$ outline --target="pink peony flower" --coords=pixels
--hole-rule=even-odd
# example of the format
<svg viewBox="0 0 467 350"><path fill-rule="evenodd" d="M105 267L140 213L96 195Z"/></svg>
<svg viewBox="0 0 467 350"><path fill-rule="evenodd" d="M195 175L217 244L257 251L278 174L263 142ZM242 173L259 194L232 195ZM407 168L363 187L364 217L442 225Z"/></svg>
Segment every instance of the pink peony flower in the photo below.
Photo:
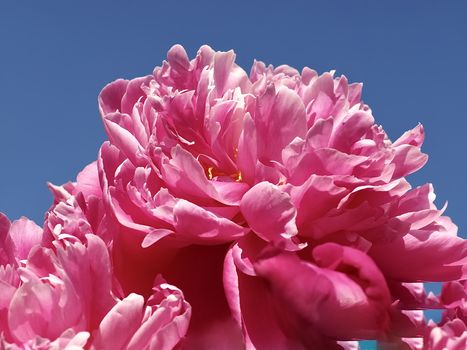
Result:
<svg viewBox="0 0 467 350"><path fill-rule="evenodd" d="M1 215L0 236L2 242L7 242L1 248L1 256L21 257L21 260L2 260L0 267L0 283L2 290L0 301L0 323L1 327L0 342L2 349L153 349L171 349L178 344L186 332L190 317L191 309L188 303L184 301L181 291L159 279L155 281L152 295L146 303L141 295L131 294L122 299L112 292L112 269L106 245L99 237L92 235L82 237L85 243L81 243L77 238L60 236L60 241L54 241L53 249L40 246L42 232L34 223L24 218L9 225L8 219Z"/></svg>
<svg viewBox="0 0 467 350"><path fill-rule="evenodd" d="M421 124L392 143L381 127L375 124L370 108L360 100L361 84L349 84L344 76L335 78L332 72L320 75L308 68L299 71L287 66L274 67L255 62L249 76L235 64L234 52L216 52L206 46L201 47L196 57L190 61L182 46L176 45L169 50L166 61L150 75L132 80L118 80L106 86L99 96L99 107L109 139L100 150L98 166L107 218L116 227L112 252L117 275L125 292L135 291L148 296L154 275L162 274L167 281L180 287L193 307L193 317L185 346L190 347L190 339L205 339L207 346L214 338L204 335L211 329L223 329L224 344L243 343L250 349L285 348L340 348L354 345L344 342L356 339L382 339L405 324L412 324L411 336L417 332L418 312L412 312L416 298L407 303L407 291L411 283L423 281L447 281L466 278L466 242L456 235L457 227L433 204L434 196L431 184L412 189L404 177L423 167L428 157L419 150L425 137Z"/></svg>

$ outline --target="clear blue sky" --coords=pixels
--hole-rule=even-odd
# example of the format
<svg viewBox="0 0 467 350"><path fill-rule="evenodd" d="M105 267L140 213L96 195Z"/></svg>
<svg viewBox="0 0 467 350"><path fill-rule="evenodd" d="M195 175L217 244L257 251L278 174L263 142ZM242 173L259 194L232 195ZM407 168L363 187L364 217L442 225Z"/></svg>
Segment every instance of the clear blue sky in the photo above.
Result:
<svg viewBox="0 0 467 350"><path fill-rule="evenodd" d="M448 212L462 229L467 229L466 201L467 139L466 105L467 97L467 1L309 1L149 1L81 1L49 0L45 1L1 1L0 6L0 148L0 209L12 218L26 215L40 222L51 200L45 184L47 180L59 184L73 179L80 169L95 158L100 144L105 138L99 117L96 100L100 89L107 83L119 77L129 78L147 74L164 59L166 51L175 43L182 43L193 56L199 46L206 43L218 50L235 49L238 62L248 71L254 58L276 65L284 63L300 68L306 65L322 72L332 69L344 74L352 81L364 81L364 99L372 108L378 123L382 124L393 140L420 121L425 125L427 138L424 149L430 156L429 164L412 179L414 185L433 181L440 205L449 200Z"/></svg>
<svg viewBox="0 0 467 350"><path fill-rule="evenodd" d="M9 1L0 2L0 210L13 219L25 214L41 224L44 212L52 202L45 181L60 184L73 179L82 167L95 159L100 145L105 139L97 108L97 95L105 84L119 77L129 78L147 74L164 59L166 51L175 43L183 44L191 56L200 45L207 43L217 50L235 49L238 63L248 71L254 58L276 65L285 63L298 68L308 66L322 72L332 69L354 81L364 81L364 99L372 108L378 123L382 124L393 140L420 121L425 125L427 137L424 149L431 157L426 167L410 179L414 185L430 182L434 183L438 206L449 200L448 213L465 233L467 226L466 204L467 140L466 104L467 96L467 1L427 1L259 1L69 1Z"/></svg>

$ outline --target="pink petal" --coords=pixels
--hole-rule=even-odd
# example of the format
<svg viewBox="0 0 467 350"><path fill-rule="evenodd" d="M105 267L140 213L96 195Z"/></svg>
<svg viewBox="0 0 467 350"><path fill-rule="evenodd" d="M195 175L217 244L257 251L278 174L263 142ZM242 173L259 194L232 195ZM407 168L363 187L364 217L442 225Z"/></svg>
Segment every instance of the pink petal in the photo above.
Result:
<svg viewBox="0 0 467 350"><path fill-rule="evenodd" d="M353 144L360 140L367 132L374 123L374 119L372 115L368 112L358 111L352 114L351 114L345 118L341 123L337 124L331 138L330 144L336 149L340 151L345 152L349 150Z"/></svg>
<svg viewBox="0 0 467 350"><path fill-rule="evenodd" d="M116 304L103 319L99 326L98 336L96 342L98 344L98 348L105 350L115 350L126 349L128 342L141 325L144 314L144 298L136 294L132 293Z"/></svg>
<svg viewBox="0 0 467 350"><path fill-rule="evenodd" d="M395 179L408 175L420 169L426 163L428 159L427 155L421 152L419 147L408 144L402 144L402 145L395 147L395 153L394 158L392 162L396 167L393 177Z"/></svg>
<svg viewBox="0 0 467 350"><path fill-rule="evenodd" d="M297 228L295 222L296 214L296 208L292 205L290 197L287 193L281 191L279 187L267 182L261 182L250 189L243 197L240 206L241 211L250 228L259 236L268 242L272 242L284 247L286 249L290 249L294 250L298 248L297 244L291 240L297 233Z"/></svg>
<svg viewBox="0 0 467 350"><path fill-rule="evenodd" d="M161 239L169 235L175 233L171 230L165 229L153 229L153 230L146 234L145 238L144 238L141 247L146 248L154 244Z"/></svg>
<svg viewBox="0 0 467 350"><path fill-rule="evenodd" d="M100 321L109 310L115 304L110 292L112 288L112 269L109 254L105 243L97 235L86 234L87 246L80 243L67 244L63 247L56 243L57 257L61 267L66 274L66 279L70 281L76 294L79 297L83 310L81 310L82 315L87 321L90 327L97 328Z"/></svg>
<svg viewBox="0 0 467 350"><path fill-rule="evenodd" d="M127 158L131 160L133 164L138 165L140 161L141 157L140 155L143 151L142 147L138 141L132 133L117 123L112 120L121 117L121 114L118 112L113 112L115 113L108 114L104 120L104 123L106 127L110 142L117 147L124 153Z"/></svg>
<svg viewBox="0 0 467 350"><path fill-rule="evenodd" d="M414 129L407 131L393 143L393 146L397 147L397 146L405 144L407 144L418 147L421 147L424 141L424 129L422 125L418 124Z"/></svg>
<svg viewBox="0 0 467 350"><path fill-rule="evenodd" d="M171 193L177 197L187 199L193 201L206 201L216 196L215 192L210 182L207 178L202 167L196 159L188 152L177 145L172 151L172 159L166 161L161 168L162 175Z"/></svg>
<svg viewBox="0 0 467 350"><path fill-rule="evenodd" d="M102 191L99 182L99 177L98 173L97 160L88 165L77 175L77 179L76 190L82 192L86 198L92 195L98 198L102 198Z"/></svg>
<svg viewBox="0 0 467 350"><path fill-rule="evenodd" d="M17 259L26 259L32 247L41 243L42 237L42 228L30 220L25 217L21 217L20 219L13 222L10 227L9 234L12 240L15 247L15 255Z"/></svg>
<svg viewBox="0 0 467 350"><path fill-rule="evenodd" d="M240 327L242 327L245 339L245 347L248 350L261 349L287 349L287 347L292 340L289 340L280 327L276 319L270 293L265 283L259 279L237 272L231 251L229 251L226 257L224 265L224 287L226 291L226 296L234 316Z"/></svg>
<svg viewBox="0 0 467 350"><path fill-rule="evenodd" d="M467 272L465 268L467 261L467 241L448 232L433 230L428 229L427 231L421 230L415 230L401 237L396 237L390 242L375 242L371 248L369 253L387 276L399 281L415 282L418 281L441 281L461 279L466 277Z"/></svg>
<svg viewBox="0 0 467 350"><path fill-rule="evenodd" d="M242 227L227 219L218 216L190 202L181 199L176 205L174 209L175 229L178 234L183 236L184 240L194 243L202 243L201 242L213 244L232 241L244 235L246 230Z"/></svg>
<svg viewBox="0 0 467 350"><path fill-rule="evenodd" d="M140 327L132 336L130 341L125 349L132 350L146 349L169 350L174 348L186 334L188 328L191 315L191 307L183 298L181 291L176 288L165 283L159 285L154 289L155 293L149 298L148 304L153 304L152 299L163 299L155 305L146 308L146 314Z"/></svg>
<svg viewBox="0 0 467 350"><path fill-rule="evenodd" d="M167 54L167 60L170 65L172 69L180 75L184 72L188 71L190 67L190 62L186 52L182 45L177 44L172 46L169 50Z"/></svg>
<svg viewBox="0 0 467 350"><path fill-rule="evenodd" d="M280 311L284 313L291 312L295 313L299 335L306 336L307 332L312 328L331 338L344 340L357 338L364 339L372 339L380 337L388 323L389 294L382 275L371 260L363 253L351 248L337 248L335 244L328 244L316 248L314 253L327 268L320 268L308 262L299 260L297 256L283 254L262 260L255 264L255 269L259 275L268 280L275 295L283 304Z"/></svg>
<svg viewBox="0 0 467 350"><path fill-rule="evenodd" d="M99 107L102 118L109 113L112 113L118 111L122 111L121 106L121 100L125 93L127 86L129 82L128 80L119 79L105 86L101 92L98 99L99 101Z"/></svg>
<svg viewBox="0 0 467 350"><path fill-rule="evenodd" d="M303 103L297 94L293 91L285 87L280 87L277 92L270 89L266 93L258 102L260 109L259 115L255 116L256 125L259 149L258 154L263 161L274 160L281 160L282 149L286 146L296 137L304 138L306 131L306 122L305 109Z"/></svg>

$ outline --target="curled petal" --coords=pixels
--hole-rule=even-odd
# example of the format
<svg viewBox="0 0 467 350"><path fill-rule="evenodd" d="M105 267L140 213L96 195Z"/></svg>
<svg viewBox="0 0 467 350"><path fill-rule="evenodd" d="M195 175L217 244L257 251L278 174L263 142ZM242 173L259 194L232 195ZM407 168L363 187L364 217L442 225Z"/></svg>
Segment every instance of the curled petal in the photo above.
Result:
<svg viewBox="0 0 467 350"><path fill-rule="evenodd" d="M219 243L228 242L237 239L245 234L246 230L242 227L227 219L218 216L188 201L183 200L179 200L174 209L174 218L175 222L174 226L177 233L181 235L190 242L206 242Z"/></svg>
<svg viewBox="0 0 467 350"><path fill-rule="evenodd" d="M13 222L9 230L9 235L15 247L15 257L18 259L26 259L32 247L41 243L42 237L42 229L36 224L32 221L24 217L21 218Z"/></svg>
<svg viewBox="0 0 467 350"><path fill-rule="evenodd" d="M267 241L275 243L287 249L295 250L300 247L293 241L293 237L297 235L297 229L295 219L297 214L295 208L291 202L290 196L278 187L268 182L261 182L249 190L243 197L240 206L243 215L251 229L259 236Z"/></svg>
<svg viewBox="0 0 467 350"><path fill-rule="evenodd" d="M283 304L280 310L285 313L292 311L298 317L300 330L299 334L305 335L311 327L334 339L348 340L353 338L368 339L373 339L381 337L388 324L389 294L381 274L373 263L366 255L351 248L345 248L341 249L331 244L318 247L314 254L318 257L325 268L321 268L311 263L299 259L292 254L282 254L261 260L255 264L256 272L270 283L273 293ZM325 257L329 253L329 258Z"/></svg>
<svg viewBox="0 0 467 350"><path fill-rule="evenodd" d="M385 274L396 280L409 282L416 281L442 281L462 279L467 277L466 263L467 261L467 241L457 236L451 232L447 232L434 228L433 230L425 229L415 230L401 237L394 237L391 242L375 242L370 249L369 253L380 267Z"/></svg>

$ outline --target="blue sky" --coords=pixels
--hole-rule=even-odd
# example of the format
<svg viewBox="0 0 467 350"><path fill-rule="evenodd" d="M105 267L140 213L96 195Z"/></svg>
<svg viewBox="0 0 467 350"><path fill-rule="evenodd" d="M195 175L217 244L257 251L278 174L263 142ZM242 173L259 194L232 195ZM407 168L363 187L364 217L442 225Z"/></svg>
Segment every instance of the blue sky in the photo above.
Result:
<svg viewBox="0 0 467 350"><path fill-rule="evenodd" d="M183 44L191 56L205 43L218 50L234 49L237 54L237 62L248 71L254 58L276 65L285 63L298 68L308 66L322 72L335 68L338 74L345 74L351 82L364 81L364 99L371 107L378 123L382 124L392 140L421 121L425 126L427 137L424 149L431 157L423 170L410 178L414 185L433 182L440 206L449 199L448 213L465 233L467 221L465 201L467 197L466 174L467 128L465 104L467 100L467 1L460 1L305 1L176 1L97 1L4 1L0 3L0 155L2 167L0 174L0 210L13 219L25 214L40 224L51 200L45 181L60 184L73 179L81 168L95 159L100 145L105 139L97 107L97 95L105 84L119 77L129 78L147 74L164 59L166 51L175 43Z"/></svg>

